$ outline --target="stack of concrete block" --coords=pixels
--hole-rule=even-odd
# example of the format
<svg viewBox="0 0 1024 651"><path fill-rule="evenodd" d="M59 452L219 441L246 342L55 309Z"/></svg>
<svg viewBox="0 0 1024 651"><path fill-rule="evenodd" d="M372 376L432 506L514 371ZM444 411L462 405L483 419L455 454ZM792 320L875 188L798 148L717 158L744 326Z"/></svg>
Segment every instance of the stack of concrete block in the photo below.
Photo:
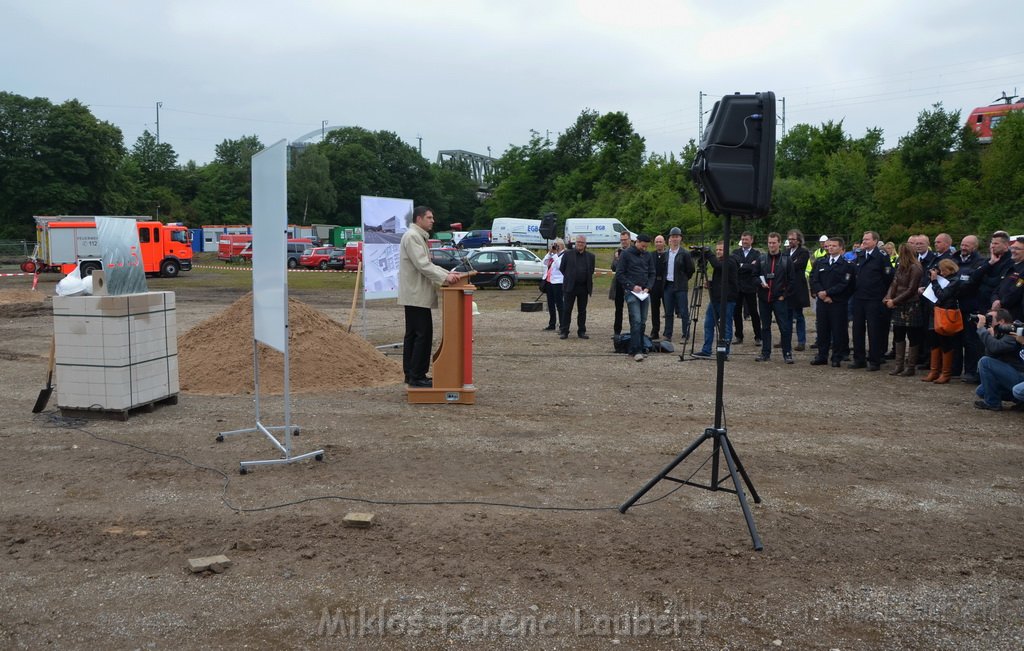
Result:
<svg viewBox="0 0 1024 651"><path fill-rule="evenodd" d="M149 292L116 296L89 296L53 297L58 406L62 408L125 411L176 396L179 390L175 297L174 292Z"/></svg>

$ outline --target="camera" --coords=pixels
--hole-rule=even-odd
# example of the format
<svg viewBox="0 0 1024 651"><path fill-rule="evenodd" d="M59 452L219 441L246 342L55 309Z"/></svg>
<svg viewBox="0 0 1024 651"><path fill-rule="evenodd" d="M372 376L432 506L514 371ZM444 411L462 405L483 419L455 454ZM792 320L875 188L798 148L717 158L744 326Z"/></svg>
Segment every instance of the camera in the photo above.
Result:
<svg viewBox="0 0 1024 651"><path fill-rule="evenodd" d="M976 313L974 314L970 314L968 318L969 322L973 324L977 324L983 322L985 327L988 328L992 326L992 322L991 315L985 314Z"/></svg>
<svg viewBox="0 0 1024 651"><path fill-rule="evenodd" d="M707 252L710 252L710 247L703 245L692 245L688 247L690 252L694 254L699 254Z"/></svg>
<svg viewBox="0 0 1024 651"><path fill-rule="evenodd" d="M1017 320L1010 324L997 324L994 329L997 336L1001 336L1009 334L1020 336L1024 336L1024 322Z"/></svg>

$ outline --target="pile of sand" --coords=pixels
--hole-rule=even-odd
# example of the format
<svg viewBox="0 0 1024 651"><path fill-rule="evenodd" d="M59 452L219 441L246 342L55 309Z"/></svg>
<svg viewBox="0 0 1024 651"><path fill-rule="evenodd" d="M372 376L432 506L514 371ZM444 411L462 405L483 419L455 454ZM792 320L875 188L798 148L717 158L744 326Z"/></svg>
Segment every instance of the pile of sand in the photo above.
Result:
<svg viewBox="0 0 1024 651"><path fill-rule="evenodd" d="M290 388L292 392L310 392L390 385L403 382L402 364L386 357L364 339L348 332L338 323L298 300L289 299L289 338ZM183 391L209 395L235 395L252 393L254 389L253 356L253 294L249 293L218 314L180 336L178 342L180 387ZM260 344L260 393L282 393L284 358L280 352Z"/></svg>

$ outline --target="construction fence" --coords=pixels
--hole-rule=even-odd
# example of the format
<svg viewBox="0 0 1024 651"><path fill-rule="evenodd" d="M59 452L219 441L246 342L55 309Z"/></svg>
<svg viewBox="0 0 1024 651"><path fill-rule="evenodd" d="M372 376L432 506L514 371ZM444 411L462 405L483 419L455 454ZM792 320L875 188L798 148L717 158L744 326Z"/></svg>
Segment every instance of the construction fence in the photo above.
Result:
<svg viewBox="0 0 1024 651"><path fill-rule="evenodd" d="M0 261L20 262L32 254L36 244L35 240L0 240Z"/></svg>

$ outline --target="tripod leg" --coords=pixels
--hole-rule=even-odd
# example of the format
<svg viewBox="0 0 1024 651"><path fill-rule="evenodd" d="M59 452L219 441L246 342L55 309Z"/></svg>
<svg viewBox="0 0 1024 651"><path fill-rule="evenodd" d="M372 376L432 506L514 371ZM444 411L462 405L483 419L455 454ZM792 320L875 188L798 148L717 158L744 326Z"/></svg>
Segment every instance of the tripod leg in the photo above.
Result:
<svg viewBox="0 0 1024 651"><path fill-rule="evenodd" d="M618 508L620 513L624 513L647 492L663 479L680 463L690 454L702 444L710 435L706 432L697 439L685 450L679 455L656 476L652 479L632 497Z"/></svg>
<svg viewBox="0 0 1024 651"><path fill-rule="evenodd" d="M755 503L761 503L761 500L758 494L744 468L738 453L733 449L731 449L738 471L744 480L748 488Z"/></svg>
<svg viewBox="0 0 1024 651"><path fill-rule="evenodd" d="M705 273L699 269L695 275L696 279L691 297L689 308L689 317L691 321L687 334L682 343L679 357L680 361L686 361L686 348L689 344L689 353L692 355L694 351L696 340L696 331L699 320L702 303L702 295L705 277Z"/></svg>
<svg viewBox="0 0 1024 651"><path fill-rule="evenodd" d="M731 446L726 435L722 434L719 438L721 439L721 445L725 458L736 489L736 493L742 509L755 550L760 552L763 548L763 545L757 532L755 524L739 477L737 473L736 464L733 457Z"/></svg>

